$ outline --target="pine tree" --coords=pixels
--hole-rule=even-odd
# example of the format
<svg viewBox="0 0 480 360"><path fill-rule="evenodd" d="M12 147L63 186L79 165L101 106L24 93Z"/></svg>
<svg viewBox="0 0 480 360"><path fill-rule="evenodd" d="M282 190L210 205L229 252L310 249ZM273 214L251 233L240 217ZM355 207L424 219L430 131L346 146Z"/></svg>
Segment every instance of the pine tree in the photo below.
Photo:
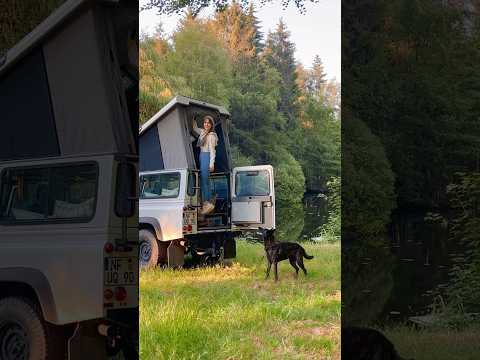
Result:
<svg viewBox="0 0 480 360"><path fill-rule="evenodd" d="M266 44L263 55L267 62L278 71L281 77L280 96L280 100L278 105L278 109L285 117L287 121L287 125L290 129L295 126L295 122L298 112L298 106L297 102L300 92L296 80L297 79L295 58L294 57L295 47L294 43L290 41L290 34L285 24L281 18L275 32L268 34Z"/></svg>
<svg viewBox="0 0 480 360"><path fill-rule="evenodd" d="M209 25L228 51L232 61L236 62L247 59L252 59L258 53L258 49L261 45L261 33L259 32L258 21L254 15L253 8L253 4L250 8L247 14L237 2L233 1L232 4L227 7L222 11L216 13L214 19L208 23Z"/></svg>
<svg viewBox="0 0 480 360"><path fill-rule="evenodd" d="M257 55L258 54L262 51L264 46L263 41L263 34L260 30L260 22L256 16L254 7L253 3L250 3L247 15L247 24L254 29L253 44L255 47Z"/></svg>
<svg viewBox="0 0 480 360"><path fill-rule="evenodd" d="M316 55L313 61L312 70L311 68L309 79L307 86L310 92L315 96L319 98L323 97L325 90L325 86L327 82L323 64L319 55Z"/></svg>

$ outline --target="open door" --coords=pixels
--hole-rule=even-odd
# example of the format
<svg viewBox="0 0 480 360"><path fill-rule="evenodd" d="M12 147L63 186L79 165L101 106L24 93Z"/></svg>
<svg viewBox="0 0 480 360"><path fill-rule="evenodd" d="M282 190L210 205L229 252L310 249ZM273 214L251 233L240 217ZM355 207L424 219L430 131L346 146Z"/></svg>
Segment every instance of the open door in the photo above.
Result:
<svg viewBox="0 0 480 360"><path fill-rule="evenodd" d="M233 169L231 193L232 201L232 211L231 216L233 229L256 229L260 227L271 229L275 229L275 196L273 170L272 165L262 165L258 166L252 166L238 167Z"/></svg>

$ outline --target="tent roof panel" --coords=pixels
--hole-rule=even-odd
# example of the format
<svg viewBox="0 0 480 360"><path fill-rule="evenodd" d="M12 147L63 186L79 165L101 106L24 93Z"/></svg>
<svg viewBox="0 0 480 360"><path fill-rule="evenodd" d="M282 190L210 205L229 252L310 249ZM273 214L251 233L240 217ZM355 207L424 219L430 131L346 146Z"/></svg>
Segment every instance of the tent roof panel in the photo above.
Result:
<svg viewBox="0 0 480 360"><path fill-rule="evenodd" d="M225 107L221 106L214 105L209 103L197 100L182 96L176 96L166 105L143 125L140 128L139 134L142 135L146 130L159 121L163 119L163 115L167 113L173 108L178 105L186 105L184 106L192 105L196 105L218 111L220 114L230 116L230 114Z"/></svg>

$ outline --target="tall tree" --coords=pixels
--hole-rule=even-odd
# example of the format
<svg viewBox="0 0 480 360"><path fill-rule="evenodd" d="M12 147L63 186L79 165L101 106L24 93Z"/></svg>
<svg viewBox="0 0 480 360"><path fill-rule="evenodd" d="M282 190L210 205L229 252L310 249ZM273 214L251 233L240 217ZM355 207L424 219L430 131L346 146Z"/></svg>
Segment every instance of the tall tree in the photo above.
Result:
<svg viewBox="0 0 480 360"><path fill-rule="evenodd" d="M309 73L309 78L307 83L307 87L310 92L316 96L320 98L324 95L325 86L327 82L326 77L326 72L325 74L323 63L318 54L314 58L311 71Z"/></svg>
<svg viewBox="0 0 480 360"><path fill-rule="evenodd" d="M256 39L258 29L254 21L242 8L237 2L233 1L225 10L217 12L209 23L213 31L221 41L229 53L231 60L235 62L243 60L245 57L251 59L256 55Z"/></svg>
<svg viewBox="0 0 480 360"><path fill-rule="evenodd" d="M275 32L268 34L264 51L263 56L270 65L278 71L281 77L280 98L278 109L285 117L287 121L287 127L292 128L296 125L295 121L298 113L298 106L297 102L300 92L296 80L297 79L295 57L294 58L295 47L294 43L290 40L290 33L287 29L285 24L281 18Z"/></svg>
<svg viewBox="0 0 480 360"><path fill-rule="evenodd" d="M249 6L248 12L247 15L247 22L249 25L255 29L255 31L253 39L253 43L255 47L257 54L261 52L262 51L264 46L263 41L263 34L260 30L260 22L256 16L255 14L256 10L254 8L253 2L251 2Z"/></svg>
<svg viewBox="0 0 480 360"><path fill-rule="evenodd" d="M140 99L145 102L145 106L141 106L141 121L145 121L157 111L174 95L183 95L201 99L209 102L222 104L228 106L231 83L231 65L226 51L216 37L204 22L188 14L182 21L178 29L173 33L171 46L163 37L153 37L142 41L140 49L141 74Z"/></svg>

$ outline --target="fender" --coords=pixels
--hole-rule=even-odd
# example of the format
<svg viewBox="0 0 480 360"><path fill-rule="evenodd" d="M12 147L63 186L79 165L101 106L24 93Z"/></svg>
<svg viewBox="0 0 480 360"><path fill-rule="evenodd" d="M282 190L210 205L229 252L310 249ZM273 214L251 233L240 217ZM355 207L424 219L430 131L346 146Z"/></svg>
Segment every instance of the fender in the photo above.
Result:
<svg viewBox="0 0 480 360"><path fill-rule="evenodd" d="M159 219L157 219L153 217L140 217L139 220L139 224L148 224L152 226L155 230L155 235L156 233L157 240L162 241L163 238L160 224L158 220Z"/></svg>
<svg viewBox="0 0 480 360"><path fill-rule="evenodd" d="M37 269L18 267L13 267L11 268L6 268L0 269L0 282L11 282L24 284L30 286L36 294L45 320L52 323L58 323L58 317L55 302L49 281L43 273Z"/></svg>

